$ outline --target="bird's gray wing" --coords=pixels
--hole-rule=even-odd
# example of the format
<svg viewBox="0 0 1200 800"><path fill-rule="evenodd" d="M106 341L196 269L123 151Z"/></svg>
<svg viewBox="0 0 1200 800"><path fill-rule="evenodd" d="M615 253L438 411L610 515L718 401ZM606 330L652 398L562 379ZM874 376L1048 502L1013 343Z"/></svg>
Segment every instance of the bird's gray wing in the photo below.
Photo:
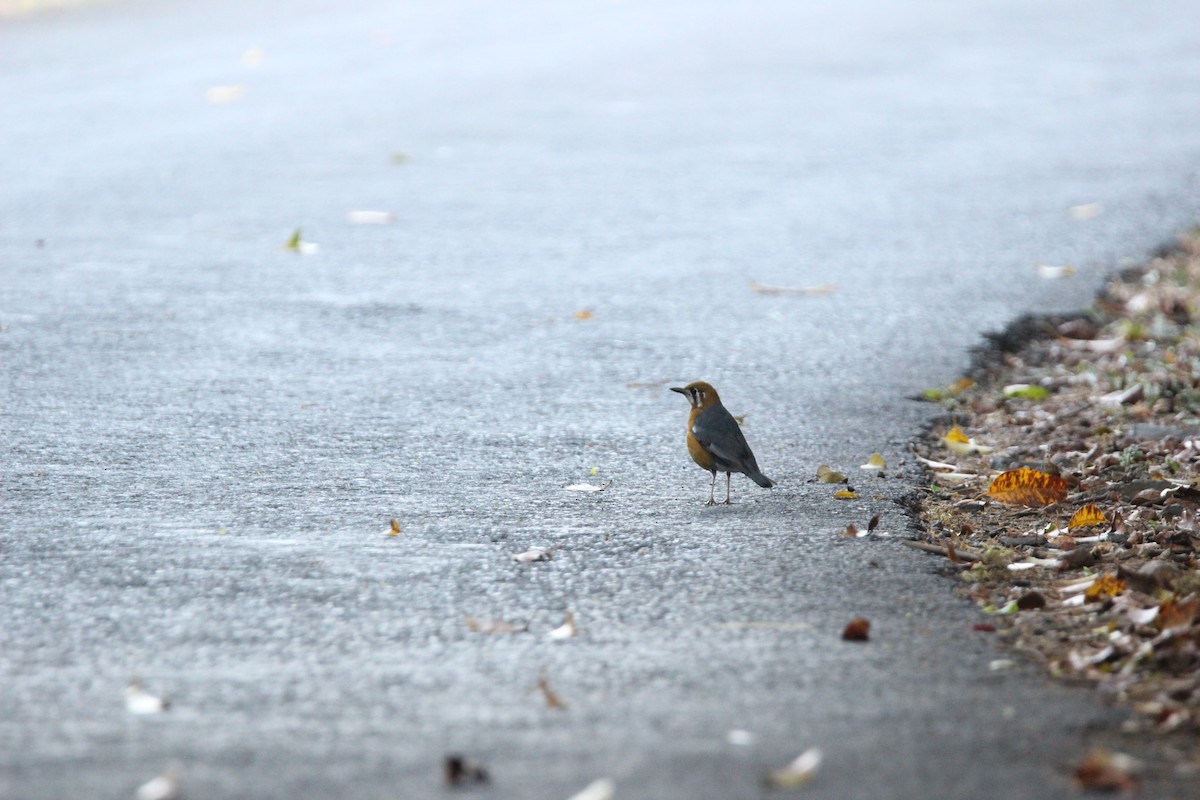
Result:
<svg viewBox="0 0 1200 800"><path fill-rule="evenodd" d="M704 410L696 419L692 427L692 433L705 448L724 465L741 472L748 464L753 464L753 455L735 419L723 406L717 405Z"/></svg>

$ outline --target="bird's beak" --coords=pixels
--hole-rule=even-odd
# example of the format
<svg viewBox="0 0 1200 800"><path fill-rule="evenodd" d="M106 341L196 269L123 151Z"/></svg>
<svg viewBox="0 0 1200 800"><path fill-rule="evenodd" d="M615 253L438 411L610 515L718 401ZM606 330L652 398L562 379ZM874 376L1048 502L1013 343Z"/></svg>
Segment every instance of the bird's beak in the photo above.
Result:
<svg viewBox="0 0 1200 800"><path fill-rule="evenodd" d="M676 387L669 387L671 391L677 392L682 394L686 393L684 388Z"/></svg>

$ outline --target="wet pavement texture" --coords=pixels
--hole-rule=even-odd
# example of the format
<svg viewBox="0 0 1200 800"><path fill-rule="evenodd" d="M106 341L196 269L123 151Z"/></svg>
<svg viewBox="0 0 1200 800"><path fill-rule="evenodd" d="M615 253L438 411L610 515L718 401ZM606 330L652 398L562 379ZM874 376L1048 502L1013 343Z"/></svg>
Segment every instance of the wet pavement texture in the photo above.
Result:
<svg viewBox="0 0 1200 800"><path fill-rule="evenodd" d="M168 0L104 5L6 22L0 30L0 603L0 798L121 797L177 759L189 797L443 798L442 756L458 751L486 764L494 781L470 796L566 798L600 776L614 779L619 799L771 797L760 776L815 745L825 756L806 798L1074 798L1069 766L1095 741L1136 749L1101 732L1119 718L1094 694L1056 684L996 646L932 558L899 546L911 524L898 504L918 478L897 468L933 408L906 398L959 376L980 336L1022 312L1084 307L1105 273L1145 254L1200 213L1200 8L1191 3L1068 3L764 4L676 3L188 3ZM709 482L683 449L687 402L666 388L702 378L715 384L777 488L766 491L735 475L732 506L704 507ZM166 715L127 714L121 692L132 674L173 699ZM848 472L862 499L841 502L813 478L820 463ZM1196 782L1151 769L1149 795L1191 797ZM466 617L528 624L528 632L495 635L469 630ZM858 615L872 620L869 643L841 642L841 627ZM814 296L760 294L751 285L837 288ZM879 511L882 532L862 540L839 535ZM352 225L348 210L391 211L390 225ZM877 450L893 465L884 479L857 470ZM1044 281L1035 264L1075 265L1072 279ZM305 255L282 248L296 227L320 249ZM551 548L552 561L516 565L511 554ZM567 492L565 483L611 481L604 493ZM580 635L550 639L570 609ZM549 708L537 683L542 677L567 707Z"/></svg>

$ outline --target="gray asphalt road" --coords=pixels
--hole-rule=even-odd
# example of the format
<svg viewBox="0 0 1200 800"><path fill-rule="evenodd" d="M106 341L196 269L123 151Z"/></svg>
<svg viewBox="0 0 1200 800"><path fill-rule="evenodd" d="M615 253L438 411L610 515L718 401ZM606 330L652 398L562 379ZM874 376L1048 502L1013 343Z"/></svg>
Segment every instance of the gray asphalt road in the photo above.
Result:
<svg viewBox="0 0 1200 800"><path fill-rule="evenodd" d="M190 798L442 798L441 756L459 750L487 764L494 782L470 797L566 798L598 777L614 779L617 799L765 797L759 776L815 745L826 757L805 798L1073 798L1068 766L1101 737L1114 715L1092 694L1048 683L1033 667L991 668L1003 656L930 558L903 549L905 479L861 477L857 466L878 450L895 466L932 409L904 398L958 376L979 336L1023 311L1085 306L1104 272L1156 245L1200 213L1200 7L1190 2L841 3L829 9L794 3L389 3L118 2L4 24L0 32L0 603L0 797L121 798L176 759ZM738 477L732 507L703 507L708 479L683 452L684 400L665 387L703 377L716 384L778 488L765 492ZM166 715L129 716L121 692L132 673L175 701ZM851 473L862 500L842 502L811 478L822 462ZM1154 763L1146 796L1192 798L1196 784ZM838 287L825 296L765 296L749 283ZM874 623L869 644L842 643L841 626L860 614ZM528 624L528 633L473 633L465 617ZM882 512L884 534L850 541L838 531ZM280 249L297 226L320 250L307 256ZM393 212L390 225L352 225L350 209ZM1035 264L1076 265L1073 279L1045 281ZM516 566L512 553L552 547L553 561ZM575 639L548 638L570 609L581 627ZM601 495L564 491L580 480L613 482ZM1068 209L1099 203L1101 215L1080 221ZM539 675L567 706L547 708Z"/></svg>

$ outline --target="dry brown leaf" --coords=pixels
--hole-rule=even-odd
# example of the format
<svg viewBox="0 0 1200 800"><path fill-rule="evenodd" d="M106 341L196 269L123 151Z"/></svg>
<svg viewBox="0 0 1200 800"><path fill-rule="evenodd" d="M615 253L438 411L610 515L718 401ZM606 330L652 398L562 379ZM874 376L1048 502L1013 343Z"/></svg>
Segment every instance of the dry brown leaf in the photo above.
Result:
<svg viewBox="0 0 1200 800"><path fill-rule="evenodd" d="M845 627L842 633L842 639L848 641L869 641L870 621L862 617L851 620Z"/></svg>
<svg viewBox="0 0 1200 800"><path fill-rule="evenodd" d="M842 536L849 537L859 537L859 531L857 527L853 523L849 523L846 527L842 532Z"/></svg>
<svg viewBox="0 0 1200 800"><path fill-rule="evenodd" d="M993 499L1006 504L1033 506L1045 506L1065 500L1067 495L1067 486L1065 481L1060 477L1027 468L1021 468L1001 473L992 483L988 490L988 495Z"/></svg>
<svg viewBox="0 0 1200 800"><path fill-rule="evenodd" d="M1172 598L1163 603L1160 607L1158 616L1156 621L1160 629L1166 630L1170 628L1191 626L1195 621L1200 611L1200 596L1190 595L1183 598Z"/></svg>
<svg viewBox="0 0 1200 800"><path fill-rule="evenodd" d="M542 694L547 708L562 710L566 709L567 705L553 690L550 685L544 668L539 676L537 684L537 688Z"/></svg>
<svg viewBox="0 0 1200 800"><path fill-rule="evenodd" d="M468 759L460 754L452 754L446 756L444 760L444 777L446 785L455 787L473 784L486 784L490 782L490 777L486 769L483 765Z"/></svg>
<svg viewBox="0 0 1200 800"><path fill-rule="evenodd" d="M397 518L392 518L389 524L390 526L388 532L388 536L398 536L401 532L401 528Z"/></svg>
<svg viewBox="0 0 1200 800"><path fill-rule="evenodd" d="M1076 783L1083 789L1101 791L1132 791L1137 788L1138 780L1134 774L1138 763L1131 757L1125 754L1111 752L1104 748L1097 747L1090 751L1076 766L1074 776Z"/></svg>
<svg viewBox="0 0 1200 800"><path fill-rule="evenodd" d="M877 513L873 515L869 521L868 526L868 532L872 532L877 528L880 523L881 519L881 513Z"/></svg>

